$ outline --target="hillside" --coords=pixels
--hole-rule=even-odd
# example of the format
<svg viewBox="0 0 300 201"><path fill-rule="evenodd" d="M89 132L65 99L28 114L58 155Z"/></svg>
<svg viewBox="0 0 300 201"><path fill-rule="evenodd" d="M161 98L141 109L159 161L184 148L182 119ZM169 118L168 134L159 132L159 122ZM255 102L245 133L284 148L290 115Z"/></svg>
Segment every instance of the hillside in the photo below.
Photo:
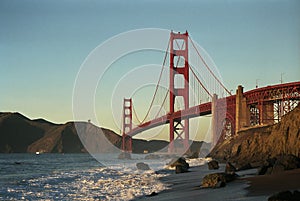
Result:
<svg viewBox="0 0 300 201"><path fill-rule="evenodd" d="M295 109L283 117L280 123L269 126L247 129L249 130L240 131L237 136L231 139L218 144L211 152L209 155L210 156L221 161L230 161L242 165L249 163L253 163L262 161L268 158L273 157L280 154L292 154L296 156L300 157L300 104Z"/></svg>
<svg viewBox="0 0 300 201"><path fill-rule="evenodd" d="M93 152L97 153L102 152L111 152L120 149L122 142L122 137L109 129L101 128L87 122L68 122L64 124L55 124L42 119L31 120L19 113L0 113L0 153L23 153L27 152L32 153L38 152L55 153L74 153ZM160 150L168 145L168 141L158 140L153 140L149 141L138 139L133 139L133 153L141 153L145 150L152 152ZM194 146L192 146L193 151L198 150L201 145L201 142L194 142ZM84 141L88 150L83 146L82 141Z"/></svg>
<svg viewBox="0 0 300 201"><path fill-rule="evenodd" d="M52 127L46 123L41 124L37 123L18 113L0 113L0 153L21 152L27 152L27 147L35 141L39 139L44 136L45 130Z"/></svg>
<svg viewBox="0 0 300 201"><path fill-rule="evenodd" d="M55 124L42 119L31 120L19 113L0 113L0 153L26 153L24 152L34 153L37 151L51 153L75 153L86 152L86 151L78 135L76 128L78 129L82 136L89 136L89 141L95 141L98 150L103 151L111 151L104 143L96 142L95 137L90 138L93 135L97 135L104 134L106 140L108 140L117 147L121 147L121 137L109 129L102 128L102 129L86 122L68 122L65 124ZM99 144L103 145L99 150Z"/></svg>

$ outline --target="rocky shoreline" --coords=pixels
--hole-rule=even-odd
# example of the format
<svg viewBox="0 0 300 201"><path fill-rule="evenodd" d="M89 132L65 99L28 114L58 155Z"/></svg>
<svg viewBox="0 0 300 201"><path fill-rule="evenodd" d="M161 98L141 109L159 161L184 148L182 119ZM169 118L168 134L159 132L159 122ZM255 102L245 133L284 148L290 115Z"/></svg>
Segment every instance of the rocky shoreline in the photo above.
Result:
<svg viewBox="0 0 300 201"><path fill-rule="evenodd" d="M276 196L282 196L282 195L277 193L283 193L284 196L293 196L293 191L297 197L300 189L299 178L300 180L300 169L289 170L279 174L262 175L258 176L257 173L260 169L252 169L242 170L235 172L233 177L228 178L227 175L233 175L229 170L231 170L228 164L221 163L217 169L209 169L209 165L207 164L199 166L190 167L188 172L180 174L171 174L160 179L169 189L159 192L154 192L150 196L136 198L135 200L183 200L187 201L191 200L209 200L207 201L232 200L259 201L264 200L272 200L272 196L276 198ZM208 184L213 184L215 178L224 176L225 185L219 185L220 183L215 186L203 186L203 183L208 182ZM299 200L300 197L288 199L289 200ZM281 201L285 199L277 199Z"/></svg>
<svg viewBox="0 0 300 201"><path fill-rule="evenodd" d="M170 189L146 198L140 198L137 200L194 200L198 198L201 200L245 200L258 201L265 200L274 201L289 200L291 201L300 200L300 115L300 104L293 111L284 116L280 122L274 125L262 126L256 128L246 129L239 132L237 136L219 143L214 148L208 156L214 159L206 165L193 167L181 174L173 174L161 179L161 181L170 186Z"/></svg>
<svg viewBox="0 0 300 201"><path fill-rule="evenodd" d="M249 186L247 181L240 179L231 182L223 188L202 188L201 184L205 175L212 174L217 174L221 171L225 172L225 164L220 164L220 168L216 170L209 170L207 165L195 166L190 168L188 172L180 174L172 174L165 177L160 178L160 181L169 187L169 189L159 192L152 196L142 197L134 199L137 200L183 200L187 201L200 200L217 200L215 201L224 200L238 200L242 199L248 201L259 201L264 200L268 197L266 195L262 195L253 197L247 197L247 190L244 189ZM251 175L254 171L247 171L243 173L242 178L246 178L247 174Z"/></svg>

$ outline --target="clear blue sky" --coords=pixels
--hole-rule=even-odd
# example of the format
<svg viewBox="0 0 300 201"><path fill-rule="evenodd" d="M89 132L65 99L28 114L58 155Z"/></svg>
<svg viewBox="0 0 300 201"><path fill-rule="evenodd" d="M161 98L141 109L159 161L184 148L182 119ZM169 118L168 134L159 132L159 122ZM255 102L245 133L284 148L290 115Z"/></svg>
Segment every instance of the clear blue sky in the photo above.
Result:
<svg viewBox="0 0 300 201"><path fill-rule="evenodd" d="M281 73L283 73L283 82L299 81L300 71L300 1L296 0L251 0L213 1L209 0L201 1L185 1L175 0L157 1L138 1L54 0L0 0L0 111L18 111L32 118L42 117L54 122L63 123L72 119L72 93L76 76L83 61L92 50L101 43L117 34L134 29L149 28L160 28L178 31L188 30L193 39L207 51L218 67L227 88L235 90L238 84L242 84L246 90L254 88L257 78L260 86L269 85L279 83Z"/></svg>

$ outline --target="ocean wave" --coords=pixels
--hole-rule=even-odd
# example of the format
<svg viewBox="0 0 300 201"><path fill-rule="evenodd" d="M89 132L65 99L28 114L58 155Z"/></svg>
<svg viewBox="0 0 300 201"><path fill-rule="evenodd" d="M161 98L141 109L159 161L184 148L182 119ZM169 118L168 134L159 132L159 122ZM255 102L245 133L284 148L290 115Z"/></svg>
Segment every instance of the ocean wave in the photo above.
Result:
<svg viewBox="0 0 300 201"><path fill-rule="evenodd" d="M131 173L112 169L104 167L100 168L96 168L84 170L64 171L57 171L47 175L43 175L37 178L24 179L17 183L8 185L4 190L2 186L1 189L0 199L5 200L25 199L26 200L48 200L46 199L55 200L130 200L136 197L148 195L152 193L161 191L167 188L167 187L157 179L166 175L162 174L157 174L153 171L147 171L143 172L135 170Z"/></svg>

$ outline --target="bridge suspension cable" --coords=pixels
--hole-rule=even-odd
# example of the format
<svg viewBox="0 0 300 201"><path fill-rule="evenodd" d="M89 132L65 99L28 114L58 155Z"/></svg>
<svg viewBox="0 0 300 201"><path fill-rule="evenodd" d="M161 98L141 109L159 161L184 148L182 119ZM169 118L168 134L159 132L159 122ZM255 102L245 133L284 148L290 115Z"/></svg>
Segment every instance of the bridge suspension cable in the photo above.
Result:
<svg viewBox="0 0 300 201"><path fill-rule="evenodd" d="M169 38L167 49L165 53L164 59L163 62L160 73L158 81L156 85L155 91L153 96L152 97L152 101L151 99L150 105L147 111L145 116L142 121L137 120L141 123L140 124L144 123L147 118L149 115L155 99L159 88L163 73L168 53L170 44L170 40ZM136 112L135 109L134 112L137 118Z"/></svg>
<svg viewBox="0 0 300 201"><path fill-rule="evenodd" d="M189 64L189 68L194 76L198 82L210 97L212 97L212 95L208 90L203 84L195 73L195 72L191 66Z"/></svg>
<svg viewBox="0 0 300 201"><path fill-rule="evenodd" d="M141 122L138 117L135 109L134 104L132 104L132 108L135 119L137 120L140 125L141 123Z"/></svg>
<svg viewBox="0 0 300 201"><path fill-rule="evenodd" d="M205 60L204 59L201 55L199 51L196 47L193 41L189 35L189 38L191 42L192 46L193 46L197 53L197 54L201 60L204 65L213 77L221 86L229 95L233 95L231 93L224 85L220 80L212 71Z"/></svg>
<svg viewBox="0 0 300 201"><path fill-rule="evenodd" d="M164 106L164 105L166 102L167 96L168 98L169 90L167 90L164 98L160 108L155 116L155 118L158 118L158 114L159 115L161 111Z"/></svg>

